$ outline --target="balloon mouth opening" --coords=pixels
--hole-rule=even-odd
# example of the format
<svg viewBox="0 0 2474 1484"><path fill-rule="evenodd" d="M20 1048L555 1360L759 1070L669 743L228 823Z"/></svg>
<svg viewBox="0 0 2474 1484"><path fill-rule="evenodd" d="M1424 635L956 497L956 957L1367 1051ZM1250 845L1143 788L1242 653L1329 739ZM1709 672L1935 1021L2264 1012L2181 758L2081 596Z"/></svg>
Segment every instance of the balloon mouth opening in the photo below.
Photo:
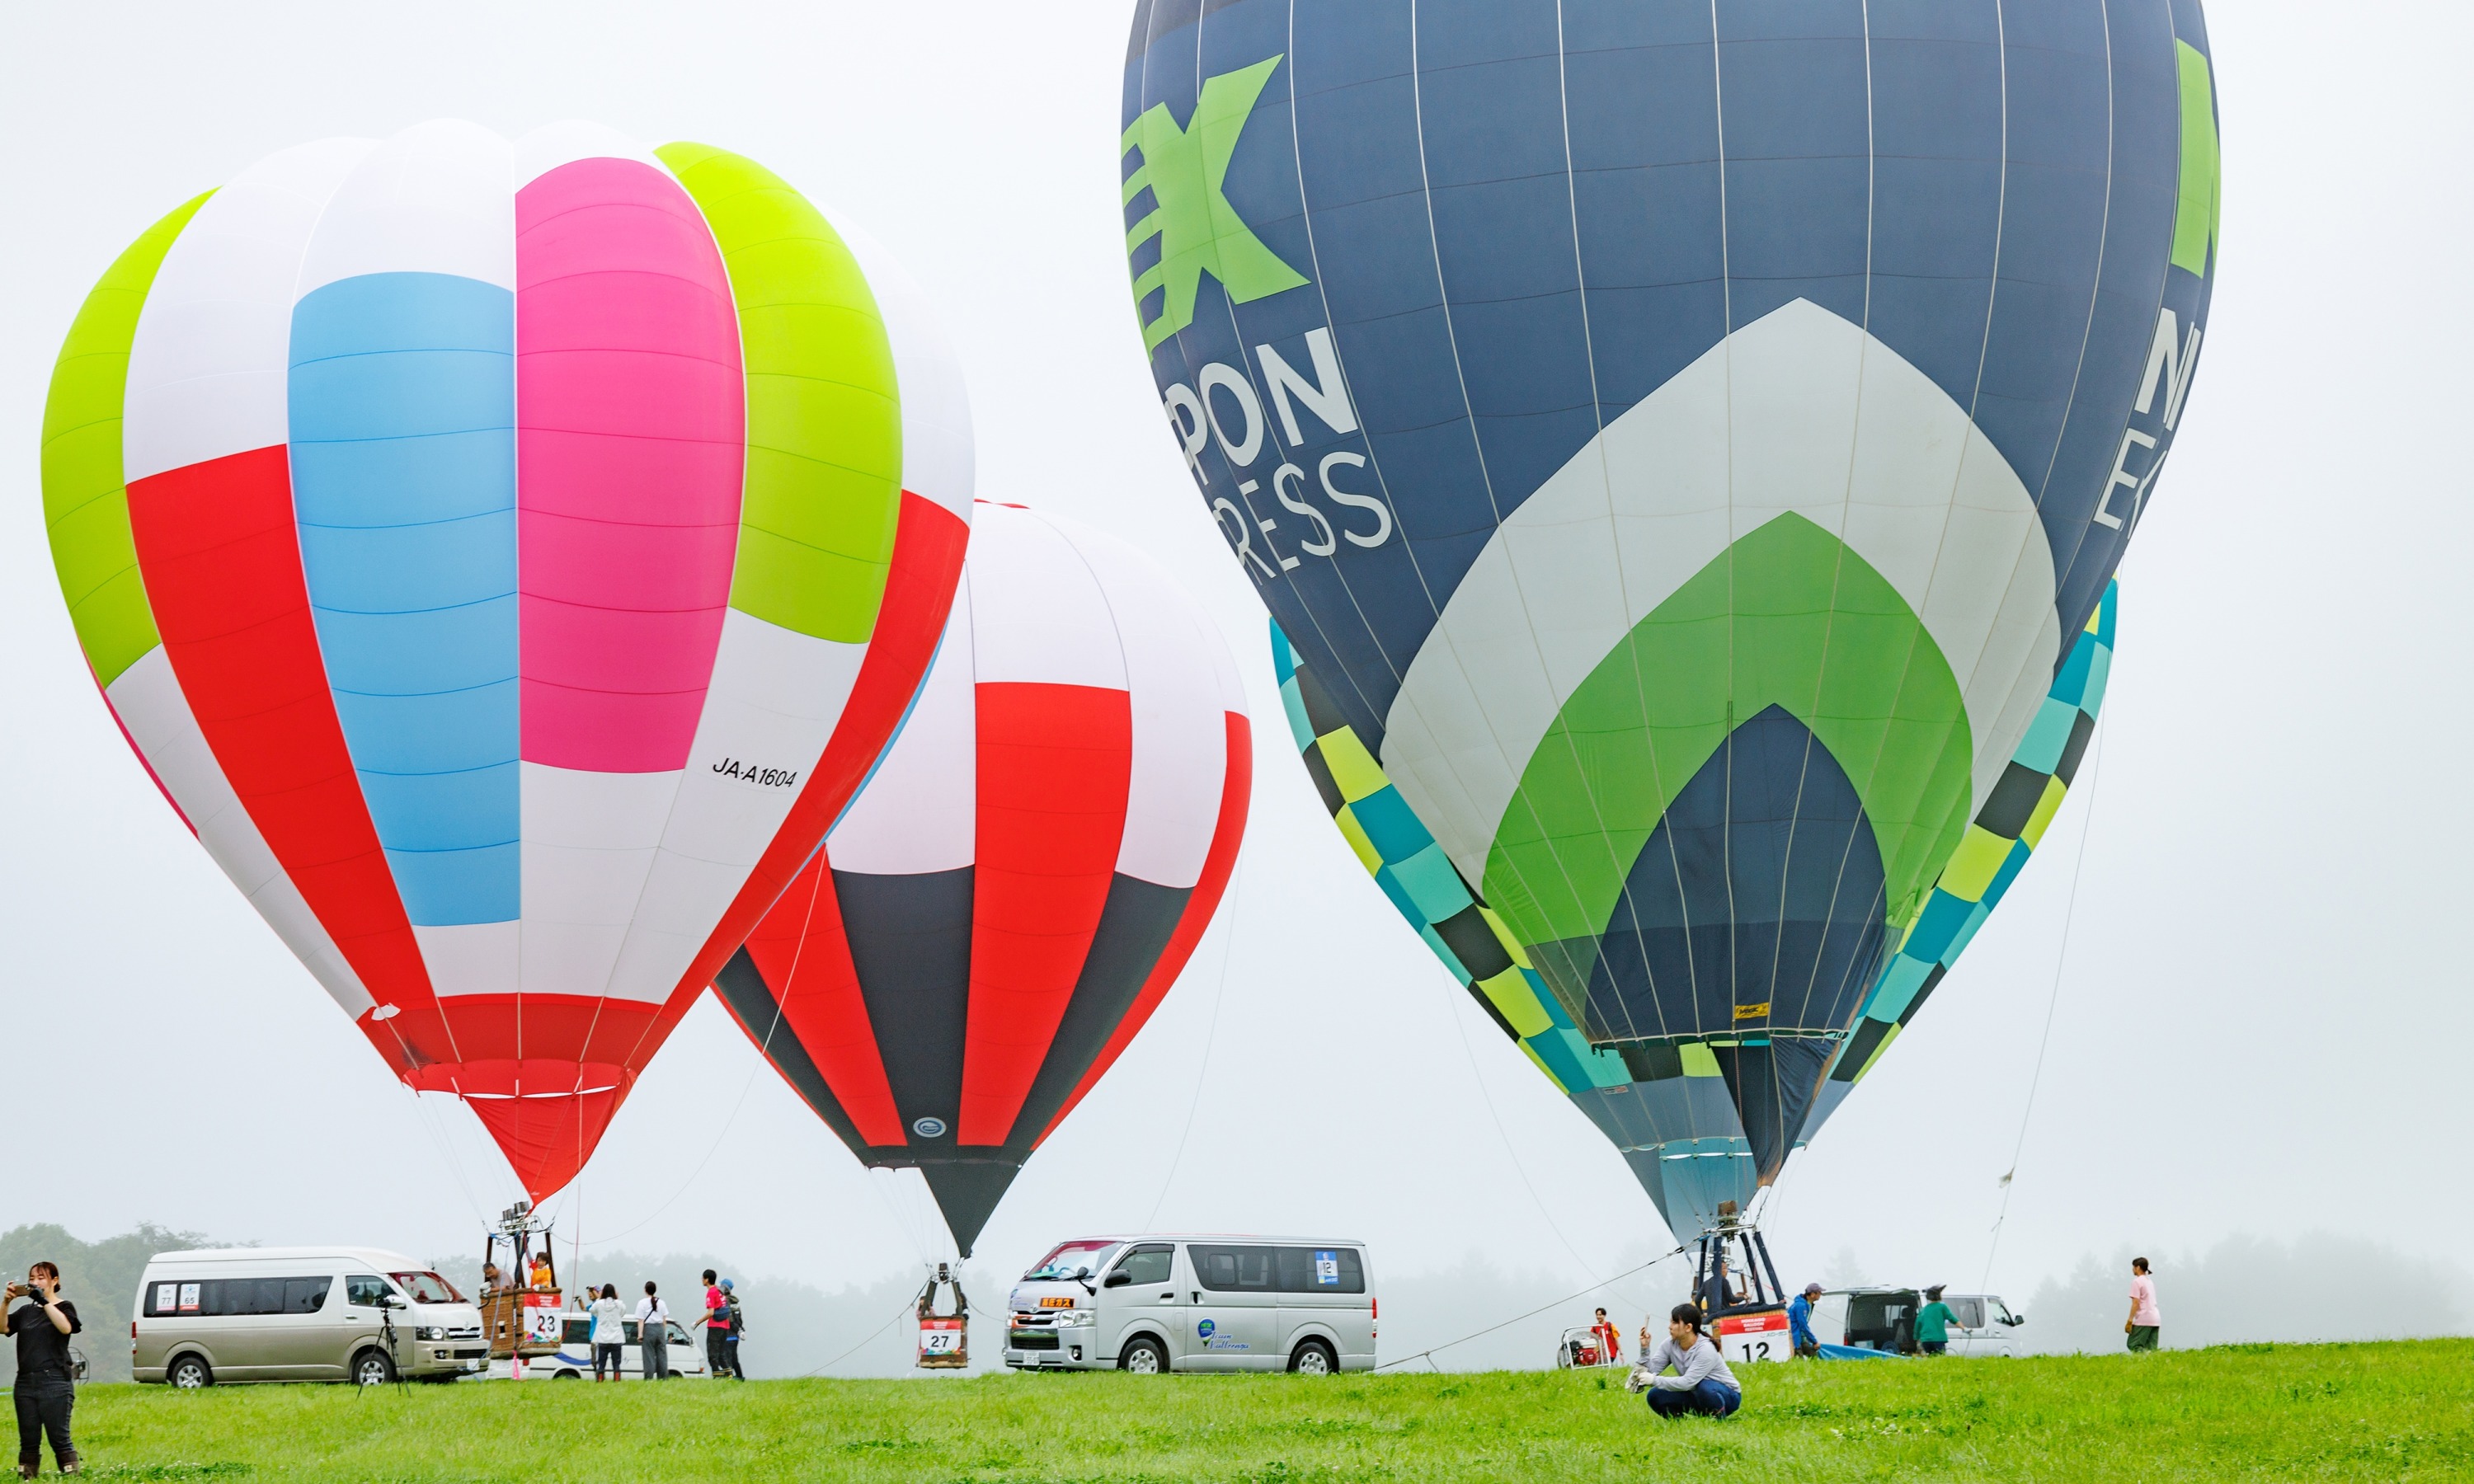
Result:
<svg viewBox="0 0 2474 1484"><path fill-rule="evenodd" d="M544 1060L436 1063L411 1071L402 1080L416 1091L448 1093L472 1102L528 1102L623 1093L634 1078L623 1066L608 1064L587 1064Z"/></svg>

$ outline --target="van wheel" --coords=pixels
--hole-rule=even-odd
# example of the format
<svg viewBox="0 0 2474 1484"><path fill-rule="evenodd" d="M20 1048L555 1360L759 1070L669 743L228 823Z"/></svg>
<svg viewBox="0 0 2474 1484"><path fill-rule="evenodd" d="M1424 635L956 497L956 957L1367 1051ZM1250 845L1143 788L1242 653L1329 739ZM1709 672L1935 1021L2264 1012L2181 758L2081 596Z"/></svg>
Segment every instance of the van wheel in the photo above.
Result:
<svg viewBox="0 0 2474 1484"><path fill-rule="evenodd" d="M1119 1368L1128 1373L1146 1376L1158 1375L1169 1371L1168 1358L1158 1340L1144 1335L1129 1341L1121 1352Z"/></svg>
<svg viewBox="0 0 2474 1484"><path fill-rule="evenodd" d="M1310 1338L1298 1344L1289 1359L1288 1370L1296 1374L1313 1376L1326 1376L1338 1371L1337 1361L1329 1346L1321 1339Z"/></svg>
<svg viewBox="0 0 2474 1484"><path fill-rule="evenodd" d="M363 1386L383 1385L396 1379L396 1367L383 1352L373 1349L364 1351L355 1356L350 1369L350 1377L354 1384Z"/></svg>
<svg viewBox="0 0 2474 1484"><path fill-rule="evenodd" d="M214 1384L211 1369L204 1359L194 1354L183 1354L175 1360L167 1370L166 1378L169 1385L179 1389L200 1389Z"/></svg>

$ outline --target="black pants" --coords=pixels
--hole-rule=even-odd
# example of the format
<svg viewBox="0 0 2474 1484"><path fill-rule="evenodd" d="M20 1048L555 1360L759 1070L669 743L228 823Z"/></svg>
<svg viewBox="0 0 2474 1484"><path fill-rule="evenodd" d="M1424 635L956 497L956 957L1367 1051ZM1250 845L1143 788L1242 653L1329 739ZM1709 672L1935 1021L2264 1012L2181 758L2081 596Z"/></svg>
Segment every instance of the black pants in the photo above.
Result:
<svg viewBox="0 0 2474 1484"><path fill-rule="evenodd" d="M20 1376L12 1390L19 1434L19 1462L22 1470L39 1467L41 1437L48 1431L57 1466L65 1467L78 1456L70 1437L75 1386L68 1378L57 1376L30 1378Z"/></svg>
<svg viewBox="0 0 2474 1484"><path fill-rule="evenodd" d="M727 1354L726 1339L728 1331L708 1327L707 1330L708 1371L709 1378L723 1379L729 1373L729 1358Z"/></svg>
<svg viewBox="0 0 2474 1484"><path fill-rule="evenodd" d="M725 1363L729 1374L732 1377L742 1381L746 1378L740 1360L740 1341L736 1330L730 1332L724 1346Z"/></svg>

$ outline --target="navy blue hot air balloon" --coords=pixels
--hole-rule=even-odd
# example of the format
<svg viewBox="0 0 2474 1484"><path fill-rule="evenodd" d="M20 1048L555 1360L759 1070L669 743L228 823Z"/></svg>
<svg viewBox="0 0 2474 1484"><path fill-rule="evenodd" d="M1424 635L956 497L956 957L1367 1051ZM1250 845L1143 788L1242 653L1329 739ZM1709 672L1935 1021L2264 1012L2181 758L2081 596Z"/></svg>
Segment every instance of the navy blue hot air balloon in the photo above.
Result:
<svg viewBox="0 0 2474 1484"><path fill-rule="evenodd" d="M1679 1233L1751 1197L1920 1005L2035 846L2084 750L2112 650L2111 579L2168 457L2204 336L2218 237L2218 135L2209 45L2197 0L1149 0L1137 8L1124 77L1125 226L1137 316L1166 417L1201 495L1270 609L1293 731L1334 819L1396 906L1523 1049L1621 1149Z"/></svg>

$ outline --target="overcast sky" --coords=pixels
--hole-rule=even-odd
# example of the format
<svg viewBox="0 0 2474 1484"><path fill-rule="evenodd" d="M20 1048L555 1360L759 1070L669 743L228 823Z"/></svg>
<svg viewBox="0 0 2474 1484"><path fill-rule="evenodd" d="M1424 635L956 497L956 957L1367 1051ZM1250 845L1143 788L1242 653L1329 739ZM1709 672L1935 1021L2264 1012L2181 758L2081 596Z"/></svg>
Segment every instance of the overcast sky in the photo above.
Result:
<svg viewBox="0 0 2474 1484"><path fill-rule="evenodd" d="M405 1092L167 809L123 744L81 664L42 537L36 448L48 368L79 301L112 256L166 209L283 146L461 115L511 135L567 116L746 152L887 244L943 306L973 394L981 495L1065 512L1124 535L1176 569L1220 618L1249 676L1261 743L1251 831L1221 919L1133 1050L1027 1168L982 1240L980 1270L1008 1276L1055 1238L1105 1228L1277 1230L1370 1238L1381 1272L1436 1272L1478 1250L1506 1272L1604 1276L1666 1246L1662 1225L1613 1152L1478 1012L1390 910L1322 812L1279 721L1258 609L1164 436L1128 301L1117 203L1119 79L1129 4L429 4L11 6L0 28L0 129L12 143L0 268L0 986L12 1146L47 1149L11 1180L0 1225L50 1219L95 1237L148 1218L241 1240L368 1240L428 1255L471 1250L515 1187L469 1113ZM2223 251L2205 351L2172 464L2129 559L2102 741L2034 862L1928 1008L1775 1191L1770 1240L1791 1282L1825 1272L2027 1292L2087 1254L2374 1225L2406 1252L2458 1261L2469 1228L2466 926L2474 800L2465 787L2469 370L2467 12L2451 5L2219 2L2210 10L2224 142ZM915 1175L865 1174L707 998L663 1050L561 1209L561 1236L640 1252L708 1251L829 1287L912 1271L946 1243ZM2052 1029L1997 1255L1991 1240L2050 1004ZM1627 1284L1646 1307L1676 1281Z"/></svg>

